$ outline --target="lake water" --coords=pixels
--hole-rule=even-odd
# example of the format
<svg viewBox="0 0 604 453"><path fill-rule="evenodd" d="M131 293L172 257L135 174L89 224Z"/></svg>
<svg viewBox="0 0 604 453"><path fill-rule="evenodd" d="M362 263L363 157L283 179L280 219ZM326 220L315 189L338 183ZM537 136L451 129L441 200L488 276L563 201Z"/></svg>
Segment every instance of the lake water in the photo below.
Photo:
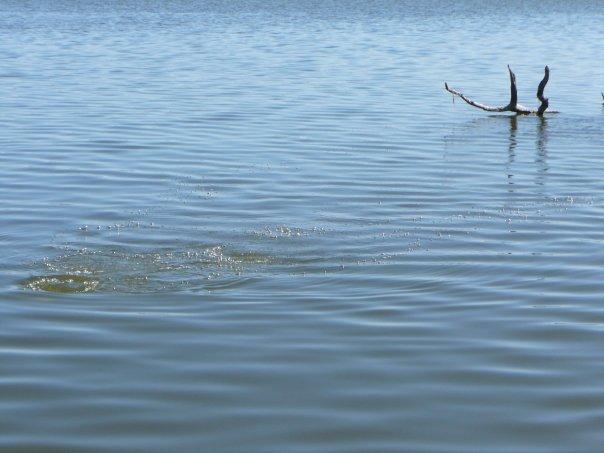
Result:
<svg viewBox="0 0 604 453"><path fill-rule="evenodd" d="M22 2L2 1L0 14L0 449L8 451L56 450L197 451L596 451L604 444L604 114L600 92L604 87L604 2L437 1L202 1ZM442 90L444 81L479 101L502 106L509 98L507 63L516 71L521 104L537 107L536 88L548 63L550 108L561 111L543 118L494 115L471 108Z"/></svg>

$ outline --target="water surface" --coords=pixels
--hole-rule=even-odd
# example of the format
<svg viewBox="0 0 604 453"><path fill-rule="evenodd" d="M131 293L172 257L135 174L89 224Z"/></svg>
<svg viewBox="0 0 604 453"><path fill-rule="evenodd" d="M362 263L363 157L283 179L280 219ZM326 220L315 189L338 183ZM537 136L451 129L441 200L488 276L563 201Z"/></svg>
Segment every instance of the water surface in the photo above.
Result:
<svg viewBox="0 0 604 453"><path fill-rule="evenodd" d="M130 2L4 2L0 7L0 415L1 450L92 450L283 451L596 451L604 441L604 307L603 179L604 115L599 92L604 85L604 6L599 2L298 1ZM453 100L442 90L444 80L485 104L508 103L507 63L517 72L520 103L536 107L535 92L546 63L553 69L546 93L558 114L542 118L490 115Z"/></svg>

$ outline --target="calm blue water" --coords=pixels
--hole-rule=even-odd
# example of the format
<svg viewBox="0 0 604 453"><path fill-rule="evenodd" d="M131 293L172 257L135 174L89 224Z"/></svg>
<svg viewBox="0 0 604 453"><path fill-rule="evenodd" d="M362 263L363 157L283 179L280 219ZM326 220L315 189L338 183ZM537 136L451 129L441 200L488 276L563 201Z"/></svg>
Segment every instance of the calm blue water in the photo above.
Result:
<svg viewBox="0 0 604 453"><path fill-rule="evenodd" d="M600 93L604 87L603 2L437 1L196 1L52 2L1 2L0 14L0 449L8 451L68 450L183 451L597 451L604 443L604 178L604 110ZM500 106L508 102L507 63L516 71L521 104L537 107L535 92L546 64L551 66L550 107L562 113L543 118L491 115L453 100L443 89L444 80L479 101Z"/></svg>

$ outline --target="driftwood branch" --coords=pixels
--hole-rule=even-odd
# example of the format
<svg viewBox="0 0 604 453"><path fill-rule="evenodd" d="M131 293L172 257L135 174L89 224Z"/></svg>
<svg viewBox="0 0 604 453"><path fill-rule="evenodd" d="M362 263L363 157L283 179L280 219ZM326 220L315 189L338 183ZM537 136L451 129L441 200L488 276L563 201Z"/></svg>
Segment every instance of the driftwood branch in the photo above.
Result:
<svg viewBox="0 0 604 453"><path fill-rule="evenodd" d="M454 89L449 87L445 81L445 89L454 95L458 96L470 105L486 111L495 112L503 112L508 110L507 106L503 107L494 107L479 103L474 101L470 99L460 92L459 92Z"/></svg>
<svg viewBox="0 0 604 453"><path fill-rule="evenodd" d="M549 106L549 102L548 98L545 98L543 93L546 85L549 79L549 67L545 65L545 72L544 77L538 86L537 97L540 100L541 104L537 111L537 115L542 116L545 111Z"/></svg>
<svg viewBox="0 0 604 453"><path fill-rule="evenodd" d="M507 105L500 107L496 107L490 106L474 101L466 96L462 93L452 88L445 82L445 89L452 94L459 97L472 106L490 112L513 112L517 114L535 114L542 116L548 107L549 105L549 99L544 97L544 90L549 78L549 67L545 66L545 75L538 87L537 96L541 103L540 107L536 110L529 109L517 103L517 94L516 77L514 73L508 65L508 69L510 78L510 100Z"/></svg>
<svg viewBox="0 0 604 453"><path fill-rule="evenodd" d="M511 69L509 65L508 64L508 68L510 79L510 102L508 105L507 109L514 112L517 107L517 94L516 79L515 75Z"/></svg>

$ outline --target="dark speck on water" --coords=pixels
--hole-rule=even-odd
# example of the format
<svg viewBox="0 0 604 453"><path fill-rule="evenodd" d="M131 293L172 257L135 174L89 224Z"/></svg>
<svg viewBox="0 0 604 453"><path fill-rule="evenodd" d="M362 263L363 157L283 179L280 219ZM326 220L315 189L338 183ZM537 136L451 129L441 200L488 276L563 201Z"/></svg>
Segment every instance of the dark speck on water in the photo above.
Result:
<svg viewBox="0 0 604 453"><path fill-rule="evenodd" d="M506 451L599 451L604 443L604 177L604 121L600 93L604 84L604 3L599 1L444 1L195 0L151 1L6 0L0 3L0 445L2 451ZM506 104L509 96L506 64L515 69L519 104L537 107L536 90L546 64L552 68L545 95L558 115L516 117L479 111L461 102L452 103L443 81L486 105Z"/></svg>

